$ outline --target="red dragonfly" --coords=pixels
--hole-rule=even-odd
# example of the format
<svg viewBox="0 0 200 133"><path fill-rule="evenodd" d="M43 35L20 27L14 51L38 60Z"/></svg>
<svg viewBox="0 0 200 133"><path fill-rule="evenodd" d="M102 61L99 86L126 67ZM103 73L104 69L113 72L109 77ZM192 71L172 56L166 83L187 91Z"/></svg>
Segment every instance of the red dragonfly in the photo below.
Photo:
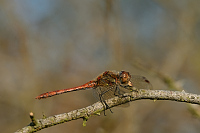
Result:
<svg viewBox="0 0 200 133"><path fill-rule="evenodd" d="M136 91L139 89L150 89L153 87L152 86L148 80L144 77L143 76L131 75L126 71L105 71L95 79L88 82L80 86L75 87L71 88L53 91L44 93L36 97L36 99L42 99L65 93L79 90L92 89L94 89L96 94L98 95L100 102L104 105L105 109L110 109L105 100L116 96L122 97L124 93L132 91ZM105 116L105 111L104 114Z"/></svg>

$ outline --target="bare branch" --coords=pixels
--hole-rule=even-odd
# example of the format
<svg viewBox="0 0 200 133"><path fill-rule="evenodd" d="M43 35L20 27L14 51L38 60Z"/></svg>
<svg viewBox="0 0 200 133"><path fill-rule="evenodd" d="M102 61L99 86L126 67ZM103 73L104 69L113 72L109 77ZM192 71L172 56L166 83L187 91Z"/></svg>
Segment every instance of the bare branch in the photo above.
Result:
<svg viewBox="0 0 200 133"><path fill-rule="evenodd" d="M110 108L129 102L143 99L158 100L168 100L180 102L185 102L193 104L200 104L200 95L188 93L185 93L185 91L176 91L156 90L148 90L142 89L137 92L126 93L123 98L117 97L115 97L107 100L106 102ZM76 120L82 118L83 120L83 126L85 126L87 121L88 120L90 116L96 115L100 115L100 112L104 111L104 109L103 105L99 102L97 102L90 106L80 109L75 110L70 112L56 115L48 117L49 118L39 119L31 119L32 121L29 125L15 132L18 133L29 133L38 131L42 129L46 128L59 124L73 120ZM34 118L33 114L32 114L31 118ZM35 123L37 124L32 124Z"/></svg>
<svg viewBox="0 0 200 133"><path fill-rule="evenodd" d="M149 67L149 64L144 64L141 60L137 59L136 58L132 64L134 66L143 71L148 73L152 75L154 75L158 78L167 86L168 86L168 89L172 90L181 91L179 90L184 90L178 81L175 81L174 79L167 75L162 72L159 71L153 67ZM199 119L200 119L200 116L199 111L190 104L187 104L188 109L193 116Z"/></svg>

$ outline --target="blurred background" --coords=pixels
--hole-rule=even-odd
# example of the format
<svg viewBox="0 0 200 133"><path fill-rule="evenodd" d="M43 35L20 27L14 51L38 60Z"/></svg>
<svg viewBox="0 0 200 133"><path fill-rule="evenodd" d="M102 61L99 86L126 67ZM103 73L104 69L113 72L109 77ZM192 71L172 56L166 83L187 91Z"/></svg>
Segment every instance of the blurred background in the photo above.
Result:
<svg viewBox="0 0 200 133"><path fill-rule="evenodd" d="M200 1L196 0L189 1L185 0L178 1L174 0L170 0L166 1L162 0L98 0L94 1L90 0L31 0L27 1L23 0L15 0L11 2L4 0L0 2L0 110L0 128L3 133L13 132L29 124L30 123L29 112L33 111L38 119L44 114L48 117L54 115L67 112L88 106L96 102L91 90L73 92L42 100L33 99L38 95L45 92L77 86L87 82L93 79L106 70L125 70L135 75L142 75L149 79L154 89L168 89L167 85L162 82L159 77L147 71L150 68L169 76L181 84L186 92L200 94L200 84L199 80L200 76L200 7L199 9ZM197 133L200 129L200 120L190 113L186 104L177 102L167 101L162 101L140 100L131 103L129 107L125 108L117 107L113 108L113 114L106 110L107 116L99 116L91 117L87 123L86 127L82 127L82 120L73 121L55 126L39 131L41 133L81 132L104 133L138 132L143 133L147 132L152 133L159 132L166 133L170 132L175 133ZM138 60L145 65L145 71L139 68L134 65ZM194 105L194 108L199 108Z"/></svg>

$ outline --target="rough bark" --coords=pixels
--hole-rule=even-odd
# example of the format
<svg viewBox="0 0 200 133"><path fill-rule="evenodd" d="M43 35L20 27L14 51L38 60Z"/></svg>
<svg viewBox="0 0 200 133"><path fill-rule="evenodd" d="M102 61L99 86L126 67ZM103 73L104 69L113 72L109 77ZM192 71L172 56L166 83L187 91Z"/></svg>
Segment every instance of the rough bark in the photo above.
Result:
<svg viewBox="0 0 200 133"><path fill-rule="evenodd" d="M41 119L35 119L33 113L30 113L30 117L32 122L27 126L15 132L18 133L27 133L36 132L42 129L66 122L73 121L71 120L83 119L83 126L86 126L86 123L89 118L90 117L96 115L100 115L101 112L104 111L104 106L99 102L89 106L81 109L74 110L70 112L56 115ZM145 99L156 100L167 100L180 102L184 102L194 104L200 104L200 95L195 94L187 93L184 91L177 91L157 90L148 90L142 89L137 92L126 93L123 98L117 97L115 97L107 100L106 102L110 108L129 102L139 100Z"/></svg>

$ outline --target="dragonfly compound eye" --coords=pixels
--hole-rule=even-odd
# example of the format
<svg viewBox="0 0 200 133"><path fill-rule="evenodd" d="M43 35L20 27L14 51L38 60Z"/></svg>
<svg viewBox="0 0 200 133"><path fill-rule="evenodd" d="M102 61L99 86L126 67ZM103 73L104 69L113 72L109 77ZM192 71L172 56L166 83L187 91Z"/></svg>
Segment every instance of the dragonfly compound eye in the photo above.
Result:
<svg viewBox="0 0 200 133"><path fill-rule="evenodd" d="M129 84L131 77L132 76L128 73L130 72L122 71L121 72L119 75L120 80L122 84Z"/></svg>

